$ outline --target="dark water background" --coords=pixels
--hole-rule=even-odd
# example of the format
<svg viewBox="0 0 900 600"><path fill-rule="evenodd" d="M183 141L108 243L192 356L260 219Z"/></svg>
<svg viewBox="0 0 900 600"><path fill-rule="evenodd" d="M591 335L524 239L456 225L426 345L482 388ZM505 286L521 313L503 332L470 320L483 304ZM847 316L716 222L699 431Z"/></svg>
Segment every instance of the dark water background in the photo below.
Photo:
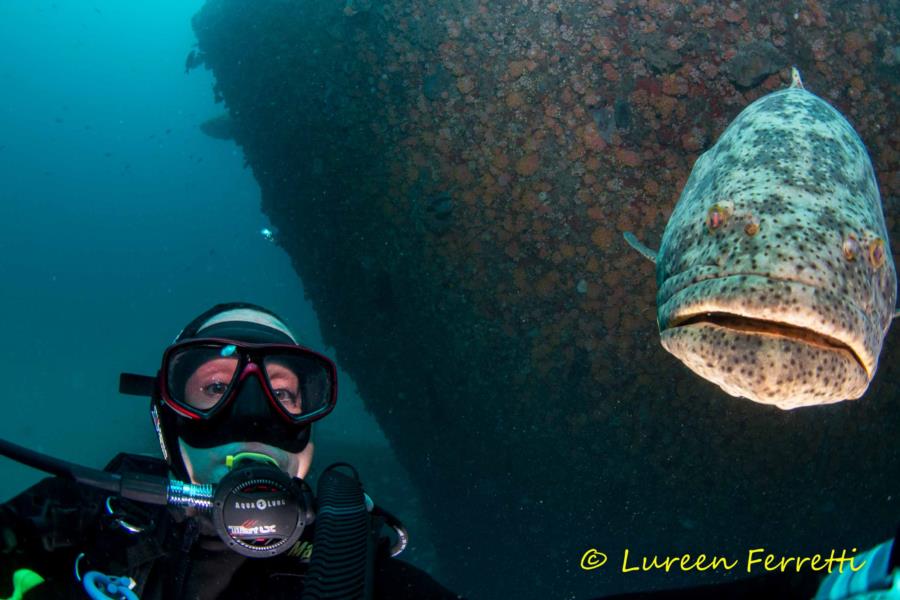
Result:
<svg viewBox="0 0 900 600"><path fill-rule="evenodd" d="M119 451L160 454L144 399L117 394L120 371L154 374L162 351L187 321L214 303L237 300L259 303L278 312L307 345L331 353L322 343L316 318L286 255L259 233L270 224L259 210L259 188L235 143L208 138L199 129L200 123L222 112L213 100L211 75L203 69L184 75L185 58L195 41L189 20L203 2L175 0L147 3L59 1L0 3L0 327L5 341L0 347L0 437L79 463L100 467ZM416 523L416 499L377 425L362 408L351 379L341 373L339 405L329 419L316 426L316 464L320 468L334 460L348 459L360 465L370 492L414 525L409 560L429 563L427 537ZM3 458L0 462L0 498L7 499L43 476Z"/></svg>

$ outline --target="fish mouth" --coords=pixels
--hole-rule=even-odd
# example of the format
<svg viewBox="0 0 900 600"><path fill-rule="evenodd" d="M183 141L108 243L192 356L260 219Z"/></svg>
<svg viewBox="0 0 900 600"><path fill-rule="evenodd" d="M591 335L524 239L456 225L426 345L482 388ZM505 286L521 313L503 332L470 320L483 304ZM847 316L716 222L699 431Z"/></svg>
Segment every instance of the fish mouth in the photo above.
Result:
<svg viewBox="0 0 900 600"><path fill-rule="evenodd" d="M666 329L670 330L700 324L708 324L724 329L742 333L784 338L828 351L846 351L868 375L869 370L860 356L853 347L841 340L806 327L775 321L726 312L704 312L692 314L684 314L670 321Z"/></svg>
<svg viewBox="0 0 900 600"><path fill-rule="evenodd" d="M706 324L742 336L773 339L779 338L812 349L834 353L846 352L847 360L860 366L869 379L874 374L881 345L877 324L870 315L851 298L819 285L812 285L808 282L760 274L740 273L711 277L704 273L692 273L665 281L658 294L658 322L661 334L670 329L672 334Z"/></svg>

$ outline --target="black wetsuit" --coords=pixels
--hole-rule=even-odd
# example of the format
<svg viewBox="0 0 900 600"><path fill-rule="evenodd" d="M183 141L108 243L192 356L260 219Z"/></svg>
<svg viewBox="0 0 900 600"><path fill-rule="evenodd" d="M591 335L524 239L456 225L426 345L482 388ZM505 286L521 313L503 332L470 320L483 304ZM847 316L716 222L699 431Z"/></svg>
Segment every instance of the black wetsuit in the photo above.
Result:
<svg viewBox="0 0 900 600"><path fill-rule="evenodd" d="M128 575L137 581L135 592L141 600L300 599L312 546L312 527L308 527L291 551L277 557L261 559L245 558L231 551L196 518L186 518L164 507L148 507L124 502L115 508L132 512L134 523L151 524L138 534L128 532L107 512L105 504L108 493L60 478L46 478L0 507L0 598L12 596L13 573L20 568L29 568L47 580L26 594L25 600L48 598L89 598L75 575L76 558L83 553L78 565L81 575L92 569L111 576ZM374 597L378 599L457 599L457 595L444 588L426 573L388 555L387 540L383 538L376 554L374 569ZM158 459L120 453L106 468L113 472L134 471L164 475L167 465Z"/></svg>

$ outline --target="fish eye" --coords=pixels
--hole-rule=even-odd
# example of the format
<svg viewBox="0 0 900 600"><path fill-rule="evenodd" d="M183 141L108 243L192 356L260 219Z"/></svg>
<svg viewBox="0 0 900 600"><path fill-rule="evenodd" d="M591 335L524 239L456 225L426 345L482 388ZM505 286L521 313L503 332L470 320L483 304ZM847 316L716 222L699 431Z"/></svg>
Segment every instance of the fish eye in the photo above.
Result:
<svg viewBox="0 0 900 600"><path fill-rule="evenodd" d="M758 233L760 225L757 217L750 215L745 225L744 230L747 235L752 237Z"/></svg>
<svg viewBox="0 0 900 600"><path fill-rule="evenodd" d="M854 261L860 252L860 247L857 239L855 235L850 233L844 241L842 247L843 254L846 260L850 261Z"/></svg>
<svg viewBox="0 0 900 600"><path fill-rule="evenodd" d="M727 203L715 203L708 210L706 218L706 226L709 231L712 232L725 224L731 212Z"/></svg>
<svg viewBox="0 0 900 600"><path fill-rule="evenodd" d="M884 241L880 238L876 238L869 243L868 253L869 261L872 266L877 269L884 265L885 260Z"/></svg>

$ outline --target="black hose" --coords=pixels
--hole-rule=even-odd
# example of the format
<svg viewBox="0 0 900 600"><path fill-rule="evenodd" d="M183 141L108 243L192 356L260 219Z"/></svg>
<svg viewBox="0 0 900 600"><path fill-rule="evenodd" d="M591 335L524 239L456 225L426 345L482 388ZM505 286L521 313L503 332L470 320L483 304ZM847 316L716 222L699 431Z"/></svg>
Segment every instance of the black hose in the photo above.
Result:
<svg viewBox="0 0 900 600"><path fill-rule="evenodd" d="M370 515L367 509L363 490L354 469L354 478L340 472L333 465L324 470L318 481L318 501L312 554L301 600L367 600L372 598L372 588L375 543Z"/></svg>
<svg viewBox="0 0 900 600"><path fill-rule="evenodd" d="M121 479L119 475L79 465L43 454L12 443L4 439L0 439L0 454L23 464L48 473L118 494L121 492Z"/></svg>
<svg viewBox="0 0 900 600"><path fill-rule="evenodd" d="M168 478L138 473L129 473L124 476L76 464L40 453L12 443L4 439L0 439L0 454L23 464L54 475L96 488L111 492L121 497L157 505L166 505L168 498Z"/></svg>

